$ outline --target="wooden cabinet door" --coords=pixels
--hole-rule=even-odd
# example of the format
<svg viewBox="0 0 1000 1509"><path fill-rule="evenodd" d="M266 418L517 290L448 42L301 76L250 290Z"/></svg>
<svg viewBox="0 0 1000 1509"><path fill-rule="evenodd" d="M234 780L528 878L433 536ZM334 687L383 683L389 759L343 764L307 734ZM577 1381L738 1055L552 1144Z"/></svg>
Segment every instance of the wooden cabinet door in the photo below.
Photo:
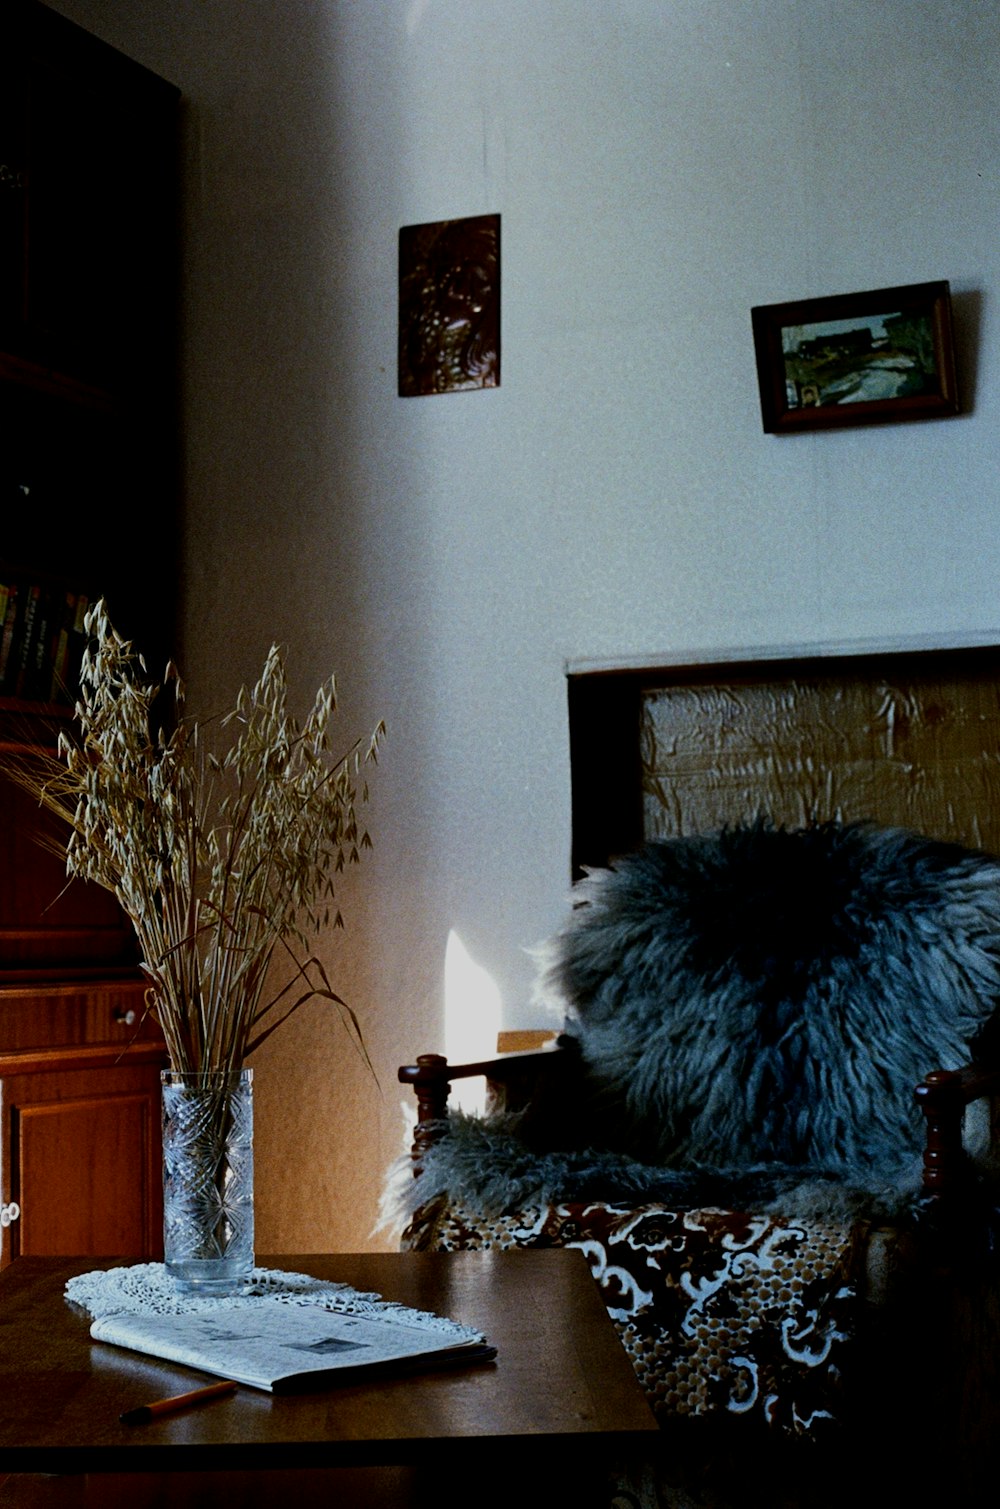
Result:
<svg viewBox="0 0 1000 1509"><path fill-rule="evenodd" d="M2 1150L0 1181L6 1198L20 1204L20 1218L4 1231L0 1266L16 1256L92 1255L154 1260L162 1255L162 1177L161 1173L159 1055L130 1061L85 1049L75 1056L38 1055L34 1068L0 1075L0 1143Z"/></svg>

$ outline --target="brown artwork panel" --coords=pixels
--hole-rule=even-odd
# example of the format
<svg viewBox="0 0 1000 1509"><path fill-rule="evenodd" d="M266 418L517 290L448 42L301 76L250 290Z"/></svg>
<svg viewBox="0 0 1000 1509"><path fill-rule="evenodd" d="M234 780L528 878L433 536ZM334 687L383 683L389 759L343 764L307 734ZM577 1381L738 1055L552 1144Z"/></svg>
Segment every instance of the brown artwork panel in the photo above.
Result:
<svg viewBox="0 0 1000 1509"><path fill-rule="evenodd" d="M418 396L472 389L494 388L500 385L500 216L495 214L402 227L399 234L399 396Z"/></svg>

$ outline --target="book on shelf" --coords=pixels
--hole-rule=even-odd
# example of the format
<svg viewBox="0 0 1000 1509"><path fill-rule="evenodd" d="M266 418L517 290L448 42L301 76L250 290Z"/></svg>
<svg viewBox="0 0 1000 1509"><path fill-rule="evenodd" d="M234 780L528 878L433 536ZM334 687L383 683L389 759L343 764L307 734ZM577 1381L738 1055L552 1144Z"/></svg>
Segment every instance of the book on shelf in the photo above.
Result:
<svg viewBox="0 0 1000 1509"><path fill-rule="evenodd" d="M51 666L55 636L55 620L60 611L59 599L55 587L46 585L37 589L35 599L33 632L26 652L22 686L19 695L30 701L49 701L51 683Z"/></svg>
<svg viewBox="0 0 1000 1509"><path fill-rule="evenodd" d="M13 576L0 583L0 695L30 702L71 704L75 701L85 641L83 619L90 601L86 595L59 585Z"/></svg>
<svg viewBox="0 0 1000 1509"><path fill-rule="evenodd" d="M50 669L49 700L53 702L74 702L78 688L86 636L84 621L90 602L86 594L67 591L63 594L62 611L57 622L53 644L52 663Z"/></svg>
<svg viewBox="0 0 1000 1509"><path fill-rule="evenodd" d="M18 585L15 580L0 585L0 694L6 694L8 682L8 668L12 661L14 634L18 613Z"/></svg>
<svg viewBox="0 0 1000 1509"><path fill-rule="evenodd" d="M19 610L15 633L14 646L11 653L12 662L9 668L12 695L18 698L25 697L29 659L33 651L36 619L40 589L37 585L25 584L19 589Z"/></svg>
<svg viewBox="0 0 1000 1509"><path fill-rule="evenodd" d="M459 1326L432 1327L418 1314L393 1307L377 1314L330 1311L317 1304L298 1305L268 1299L255 1306L177 1314L112 1314L94 1320L90 1334L93 1339L176 1363L272 1393L297 1392L488 1361L497 1353L482 1335Z"/></svg>

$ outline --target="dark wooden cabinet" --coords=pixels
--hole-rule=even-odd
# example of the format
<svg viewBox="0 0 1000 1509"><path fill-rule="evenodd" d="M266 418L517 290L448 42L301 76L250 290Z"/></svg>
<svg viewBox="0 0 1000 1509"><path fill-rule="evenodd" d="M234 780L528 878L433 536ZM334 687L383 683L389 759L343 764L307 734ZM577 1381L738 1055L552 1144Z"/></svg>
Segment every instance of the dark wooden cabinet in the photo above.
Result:
<svg viewBox="0 0 1000 1509"><path fill-rule="evenodd" d="M115 626L157 659L170 653L175 571L175 413L177 89L33 0L4 0L0 56L0 581L107 598ZM0 682L0 695L18 695L8 680Z"/></svg>
<svg viewBox="0 0 1000 1509"><path fill-rule="evenodd" d="M52 742L70 718L83 608L104 596L115 626L159 666L173 649L176 587L175 368L177 89L34 0L5 0L0 28L0 755ZM6 779L0 781L0 1201L17 1201L21 1217L0 1233L0 1267L16 1255L155 1254L160 1251L159 1070L165 1061L162 1038L146 1010L131 928L109 893L75 882L67 888L61 859L38 841L45 825L32 801Z"/></svg>
<svg viewBox="0 0 1000 1509"><path fill-rule="evenodd" d="M142 983L124 978L55 983L37 982L0 987L0 1188L20 1209L19 1218L0 1232L0 1268L17 1255L122 1254L150 1257L160 1252L162 1207L159 1140L159 1077L164 1058L161 1038L155 1024L146 1015Z"/></svg>

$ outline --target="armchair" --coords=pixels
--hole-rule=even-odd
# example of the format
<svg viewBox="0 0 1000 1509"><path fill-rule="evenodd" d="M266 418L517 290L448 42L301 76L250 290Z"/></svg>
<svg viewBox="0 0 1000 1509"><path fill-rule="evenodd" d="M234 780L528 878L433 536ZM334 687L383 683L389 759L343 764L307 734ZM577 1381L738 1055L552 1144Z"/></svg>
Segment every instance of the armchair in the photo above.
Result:
<svg viewBox="0 0 1000 1509"><path fill-rule="evenodd" d="M783 829L759 822L702 836L654 841L579 882L567 923L539 955L538 1002L563 1014L564 1033L547 1048L458 1066L429 1053L398 1071L419 1102L409 1180L399 1203L407 1221L403 1242L418 1248L577 1245L585 1249L611 1315L660 1421L738 1419L775 1436L813 1438L882 1405L887 1335L899 1370L906 1338L927 1382L930 1286L990 1261L994 1222L988 1097L1000 1092L995 1013L1000 997L1000 862L985 853L862 822ZM449 1084L473 1075L486 1076L491 1096L485 1117L448 1112ZM888 1331L874 1318L891 1298L910 1318Z"/></svg>

